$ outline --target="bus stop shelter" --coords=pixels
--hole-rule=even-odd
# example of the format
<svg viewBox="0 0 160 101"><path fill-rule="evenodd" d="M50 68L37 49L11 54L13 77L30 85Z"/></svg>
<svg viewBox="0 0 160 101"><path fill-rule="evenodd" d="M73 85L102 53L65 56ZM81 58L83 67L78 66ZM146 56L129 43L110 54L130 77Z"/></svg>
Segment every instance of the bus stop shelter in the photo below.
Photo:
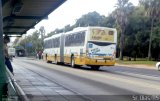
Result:
<svg viewBox="0 0 160 101"><path fill-rule="evenodd" d="M7 94L6 90L7 90L8 77L7 77L5 64L4 63L3 44L3 36L5 35L12 36L16 35L17 36L21 36L27 32L30 29L34 28L34 26L42 20L45 19L47 19L49 14L57 8L67 0L0 0L0 96L1 96L0 98L2 98L2 96Z"/></svg>

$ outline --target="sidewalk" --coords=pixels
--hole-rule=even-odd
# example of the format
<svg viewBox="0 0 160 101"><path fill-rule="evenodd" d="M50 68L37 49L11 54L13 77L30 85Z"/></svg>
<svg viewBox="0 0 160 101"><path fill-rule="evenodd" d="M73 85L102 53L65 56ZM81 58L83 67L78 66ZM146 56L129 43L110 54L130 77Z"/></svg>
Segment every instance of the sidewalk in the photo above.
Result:
<svg viewBox="0 0 160 101"><path fill-rule="evenodd" d="M67 89L53 81L50 80L45 77L42 76L27 69L18 65L13 62L12 63L14 67L14 74L15 72L14 78L15 78L17 83L25 94L28 99L28 101L72 101L76 100L81 101L83 101L75 97L74 100L72 100L73 98L73 96L66 96L69 95L76 95L75 93L70 90Z"/></svg>
<svg viewBox="0 0 160 101"><path fill-rule="evenodd" d="M146 65L138 65L132 64L128 65L124 64L120 64L116 63L115 66L121 66L133 68L138 68L151 69L156 70L157 69L156 66Z"/></svg>

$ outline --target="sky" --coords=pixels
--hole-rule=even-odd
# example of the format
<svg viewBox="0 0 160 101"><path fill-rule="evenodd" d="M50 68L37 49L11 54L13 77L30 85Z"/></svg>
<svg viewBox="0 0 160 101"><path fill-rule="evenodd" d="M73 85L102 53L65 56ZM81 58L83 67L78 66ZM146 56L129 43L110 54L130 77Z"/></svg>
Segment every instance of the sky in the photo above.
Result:
<svg viewBox="0 0 160 101"><path fill-rule="evenodd" d="M80 18L81 16L90 12L96 11L97 12L101 15L105 15L106 16L112 12L115 8L114 6L116 5L117 1L118 0L67 0L67 1L60 6L60 7L55 10L49 15L47 20L43 20L35 26L35 29L32 29L27 32L27 35L34 32L34 31L39 29L42 26L44 26L46 33L48 33L55 30L57 28L62 28L67 25L69 24L71 25L75 24L76 20ZM138 0L130 0L134 5L138 5Z"/></svg>

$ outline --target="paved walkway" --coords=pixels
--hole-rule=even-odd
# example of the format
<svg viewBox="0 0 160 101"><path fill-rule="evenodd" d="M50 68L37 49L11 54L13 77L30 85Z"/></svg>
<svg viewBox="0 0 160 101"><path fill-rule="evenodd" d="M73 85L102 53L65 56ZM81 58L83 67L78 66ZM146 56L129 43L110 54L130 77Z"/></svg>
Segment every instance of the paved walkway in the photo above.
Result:
<svg viewBox="0 0 160 101"><path fill-rule="evenodd" d="M75 96L75 93L69 90L54 82L47 79L47 78L40 76L40 75L29 70L16 64L13 61L14 71L15 74L14 77L15 78L18 85L19 85L26 95L28 97L29 101L85 101L83 100L82 100L77 97L78 98L73 97L74 94ZM72 95L72 96L68 96L68 95Z"/></svg>

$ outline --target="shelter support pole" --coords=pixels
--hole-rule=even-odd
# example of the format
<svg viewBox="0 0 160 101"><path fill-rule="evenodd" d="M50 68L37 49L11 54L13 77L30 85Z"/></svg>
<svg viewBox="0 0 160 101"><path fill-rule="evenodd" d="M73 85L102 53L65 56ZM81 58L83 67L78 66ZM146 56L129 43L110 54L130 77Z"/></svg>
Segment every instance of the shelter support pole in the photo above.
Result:
<svg viewBox="0 0 160 101"><path fill-rule="evenodd" d="M0 0L0 101L2 101L2 97L6 95L7 93L6 89L7 91L7 81L6 68L4 62L4 57L3 42L3 22L2 7L2 0Z"/></svg>

